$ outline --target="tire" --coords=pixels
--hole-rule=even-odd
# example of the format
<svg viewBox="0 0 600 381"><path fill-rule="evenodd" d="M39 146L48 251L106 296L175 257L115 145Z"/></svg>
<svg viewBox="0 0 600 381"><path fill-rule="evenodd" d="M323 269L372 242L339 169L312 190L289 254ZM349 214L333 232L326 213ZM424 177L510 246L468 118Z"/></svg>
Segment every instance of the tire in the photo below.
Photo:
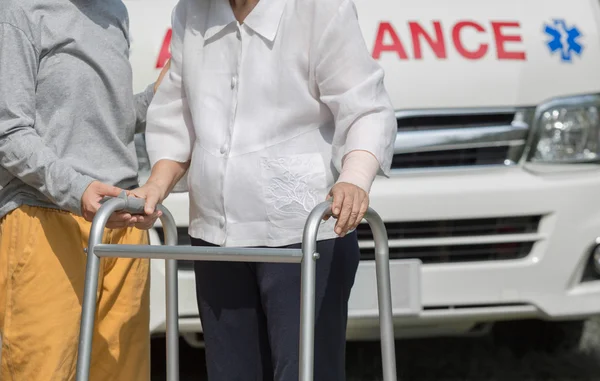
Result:
<svg viewBox="0 0 600 381"><path fill-rule="evenodd" d="M523 354L530 351L540 351L549 353L566 352L574 351L578 349L583 335L585 321L563 321L559 322L536 320L523 320L521 321L511 321L495 323L492 329L492 336L495 344L501 346L507 347L517 354Z"/></svg>

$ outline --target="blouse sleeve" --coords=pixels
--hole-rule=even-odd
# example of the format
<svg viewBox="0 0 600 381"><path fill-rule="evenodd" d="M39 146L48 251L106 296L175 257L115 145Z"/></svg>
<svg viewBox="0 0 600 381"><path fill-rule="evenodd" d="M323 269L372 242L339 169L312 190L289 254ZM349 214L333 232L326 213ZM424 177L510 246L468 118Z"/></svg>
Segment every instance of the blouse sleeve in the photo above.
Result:
<svg viewBox="0 0 600 381"><path fill-rule="evenodd" d="M360 28L354 3L350 0L344 0L324 31L318 46L315 65L315 77L321 101L328 106L334 117L335 123L335 130L333 138L333 162L338 171L341 171L342 161L347 154L356 150L368 151L378 160L381 172L387 176L390 170L397 127L393 107L384 86L384 71L369 53Z"/></svg>
<svg viewBox="0 0 600 381"><path fill-rule="evenodd" d="M146 143L148 155L152 165L161 160L166 159L181 162L186 162L190 160L195 136L192 119L182 79L183 38L185 31L185 8L186 0L180 0L172 14L171 62L169 70L158 89L148 109L146 131Z"/></svg>

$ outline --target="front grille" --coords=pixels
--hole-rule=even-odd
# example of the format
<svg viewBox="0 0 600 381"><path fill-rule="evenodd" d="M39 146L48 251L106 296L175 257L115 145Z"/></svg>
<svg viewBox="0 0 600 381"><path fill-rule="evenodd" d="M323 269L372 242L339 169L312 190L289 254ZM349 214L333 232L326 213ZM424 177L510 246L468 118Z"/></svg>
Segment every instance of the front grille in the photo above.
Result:
<svg viewBox="0 0 600 381"><path fill-rule="evenodd" d="M178 261L177 262L179 271L194 271L194 261L180 260Z"/></svg>
<svg viewBox="0 0 600 381"><path fill-rule="evenodd" d="M535 240L520 240L514 243L509 237L537 233L542 216L538 215L526 216L448 220L403 222L386 222L385 224L390 242L390 259L419 259L425 264L512 260L526 257L532 250ZM361 248L361 260L369 261L374 260L373 237L372 232L367 224L361 224L357 229L358 239L362 246L371 246ZM401 247L393 247L402 241L407 242L419 239L434 239L455 238L464 237L464 244L450 244ZM481 244L469 243L470 238L483 236L506 237L506 240L498 243ZM188 246L192 243L187 231L187 227L178 227L178 245ZM178 261L178 269L184 271L193 271L193 261ZM164 242L164 233L161 227L156 228L160 242Z"/></svg>
<svg viewBox="0 0 600 381"><path fill-rule="evenodd" d="M472 236L485 236L507 234L528 234L537 232L541 216L524 216L522 217L509 217L455 220L425 221L413 222L386 222L385 224L389 239L412 239L435 238L461 237ZM373 239L371 230L367 224L362 224L356 229L360 241Z"/></svg>
<svg viewBox="0 0 600 381"><path fill-rule="evenodd" d="M478 113L427 115L413 115L404 117L402 116L397 118L398 131L433 130L456 128L489 127L489 126L510 125L513 121L515 114L514 112L497 112L493 113Z"/></svg>
<svg viewBox="0 0 600 381"><path fill-rule="evenodd" d="M445 263L458 263L488 261L513 260L526 257L530 252L533 246L533 242L518 242L514 243L485 244L473 245L452 245L421 247L399 248L398 247L390 248L390 259L410 259L419 258L424 264ZM366 249L361 249L361 260L374 260L374 249L370 248Z"/></svg>
<svg viewBox="0 0 600 381"><path fill-rule="evenodd" d="M395 144L395 153L391 167L396 170L410 170L432 168L468 167L496 165L511 165L518 162L524 150L531 112L529 109L500 109L462 110L411 110L397 112L397 138Z"/></svg>
<svg viewBox="0 0 600 381"><path fill-rule="evenodd" d="M177 227L178 239L178 246L191 246L191 239L188 233L188 227ZM193 261L189 261L179 260L177 262L179 270L188 271L193 271ZM157 227L156 230L158 234L161 243L165 243L165 238L164 231L161 227Z"/></svg>
<svg viewBox="0 0 600 381"><path fill-rule="evenodd" d="M188 227L178 227L177 229L178 239L178 243L176 243L180 246L190 246L191 244L191 239L188 233ZM160 240L162 244L163 243L165 242L165 238L164 231L162 227L156 227L156 230Z"/></svg>
<svg viewBox="0 0 600 381"><path fill-rule="evenodd" d="M446 167L471 166L488 165L502 165L507 160L509 148L508 146L501 146L499 147L490 147L463 149L433 151L395 154L392 163L392 169L409 169L433 167L441 168Z"/></svg>
<svg viewBox="0 0 600 381"><path fill-rule="evenodd" d="M147 155L145 140L145 134L136 134L134 137L134 141L135 145L137 160L138 158L138 172L144 176L148 175L151 171L151 166L148 154Z"/></svg>
<svg viewBox="0 0 600 381"><path fill-rule="evenodd" d="M512 242L515 236L537 234L542 215L527 216L488 218L429 221L403 222L389 222L385 223L386 228L390 242L390 259L419 259L425 264L512 260L526 257L532 249L536 239L520 239ZM361 245L361 260L374 260L373 236L368 224L361 224L357 229L358 238ZM422 246L402 245L418 239L429 239L460 238L464 241L459 244L443 244L437 245L429 243ZM499 237L499 243L474 243L473 240L482 237Z"/></svg>

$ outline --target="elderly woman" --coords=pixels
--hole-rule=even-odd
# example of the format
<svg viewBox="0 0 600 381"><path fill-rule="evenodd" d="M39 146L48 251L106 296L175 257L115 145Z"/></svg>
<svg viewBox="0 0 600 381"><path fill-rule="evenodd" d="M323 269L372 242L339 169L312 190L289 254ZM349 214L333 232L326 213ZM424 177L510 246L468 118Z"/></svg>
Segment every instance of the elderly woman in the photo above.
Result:
<svg viewBox="0 0 600 381"><path fill-rule="evenodd" d="M153 213L155 204L163 200L187 171L190 203L190 233L193 245L210 245L256 247L299 247L306 218L314 206L332 196L334 218L322 224L318 240L320 259L317 264L315 379L323 381L345 380L345 336L348 302L359 260L358 240L354 230L368 208L368 193L376 174L389 172L396 130L394 113L383 83L384 72L372 59L364 42L352 0L180 0L174 11L171 67L152 103L147 118L147 150L154 168L146 185L133 193L146 199L146 213ZM298 377L298 344L300 297L300 266L292 264L257 264L198 261L195 266L198 303L204 331L208 372L210 381L255 380L297 381Z"/></svg>

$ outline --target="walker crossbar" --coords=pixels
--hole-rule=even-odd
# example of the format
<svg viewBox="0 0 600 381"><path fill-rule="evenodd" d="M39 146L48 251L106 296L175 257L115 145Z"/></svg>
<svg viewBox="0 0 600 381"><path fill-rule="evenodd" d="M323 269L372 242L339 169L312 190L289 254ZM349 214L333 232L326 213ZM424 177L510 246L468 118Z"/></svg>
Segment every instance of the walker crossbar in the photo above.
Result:
<svg viewBox="0 0 600 381"><path fill-rule="evenodd" d="M158 246L150 253L147 247L142 245L115 245L101 244L94 247L94 254L100 257L148 258L157 259L191 260L212 261L251 262L294 263L301 263L302 259L302 249L268 249L244 248L194 247L186 246L164 247Z"/></svg>
<svg viewBox="0 0 600 381"><path fill-rule="evenodd" d="M301 263L301 300L299 381L312 381L314 368L315 277L317 256L316 250L318 229L323 218L331 213L331 201L324 202L316 207L308 217L303 234L302 249L274 249L207 247L189 247L177 246L177 226L171 213L163 205L158 205L157 209L162 212L161 221L165 234L166 246L146 245L122 245L102 244L104 229L109 217L116 211L125 211L135 214L142 214L144 210L144 199L128 198L124 192L120 197L107 200L98 212L93 221L88 246L88 253L77 365L76 381L89 381L93 332L96 309L100 257L118 257L166 259L166 325L167 347L167 381L179 381L178 347L179 343L178 314L178 299L177 260ZM394 340L388 242L386 230L382 220L376 212L369 208L365 217L373 232L375 244L375 252L383 370L384 381L397 381Z"/></svg>

